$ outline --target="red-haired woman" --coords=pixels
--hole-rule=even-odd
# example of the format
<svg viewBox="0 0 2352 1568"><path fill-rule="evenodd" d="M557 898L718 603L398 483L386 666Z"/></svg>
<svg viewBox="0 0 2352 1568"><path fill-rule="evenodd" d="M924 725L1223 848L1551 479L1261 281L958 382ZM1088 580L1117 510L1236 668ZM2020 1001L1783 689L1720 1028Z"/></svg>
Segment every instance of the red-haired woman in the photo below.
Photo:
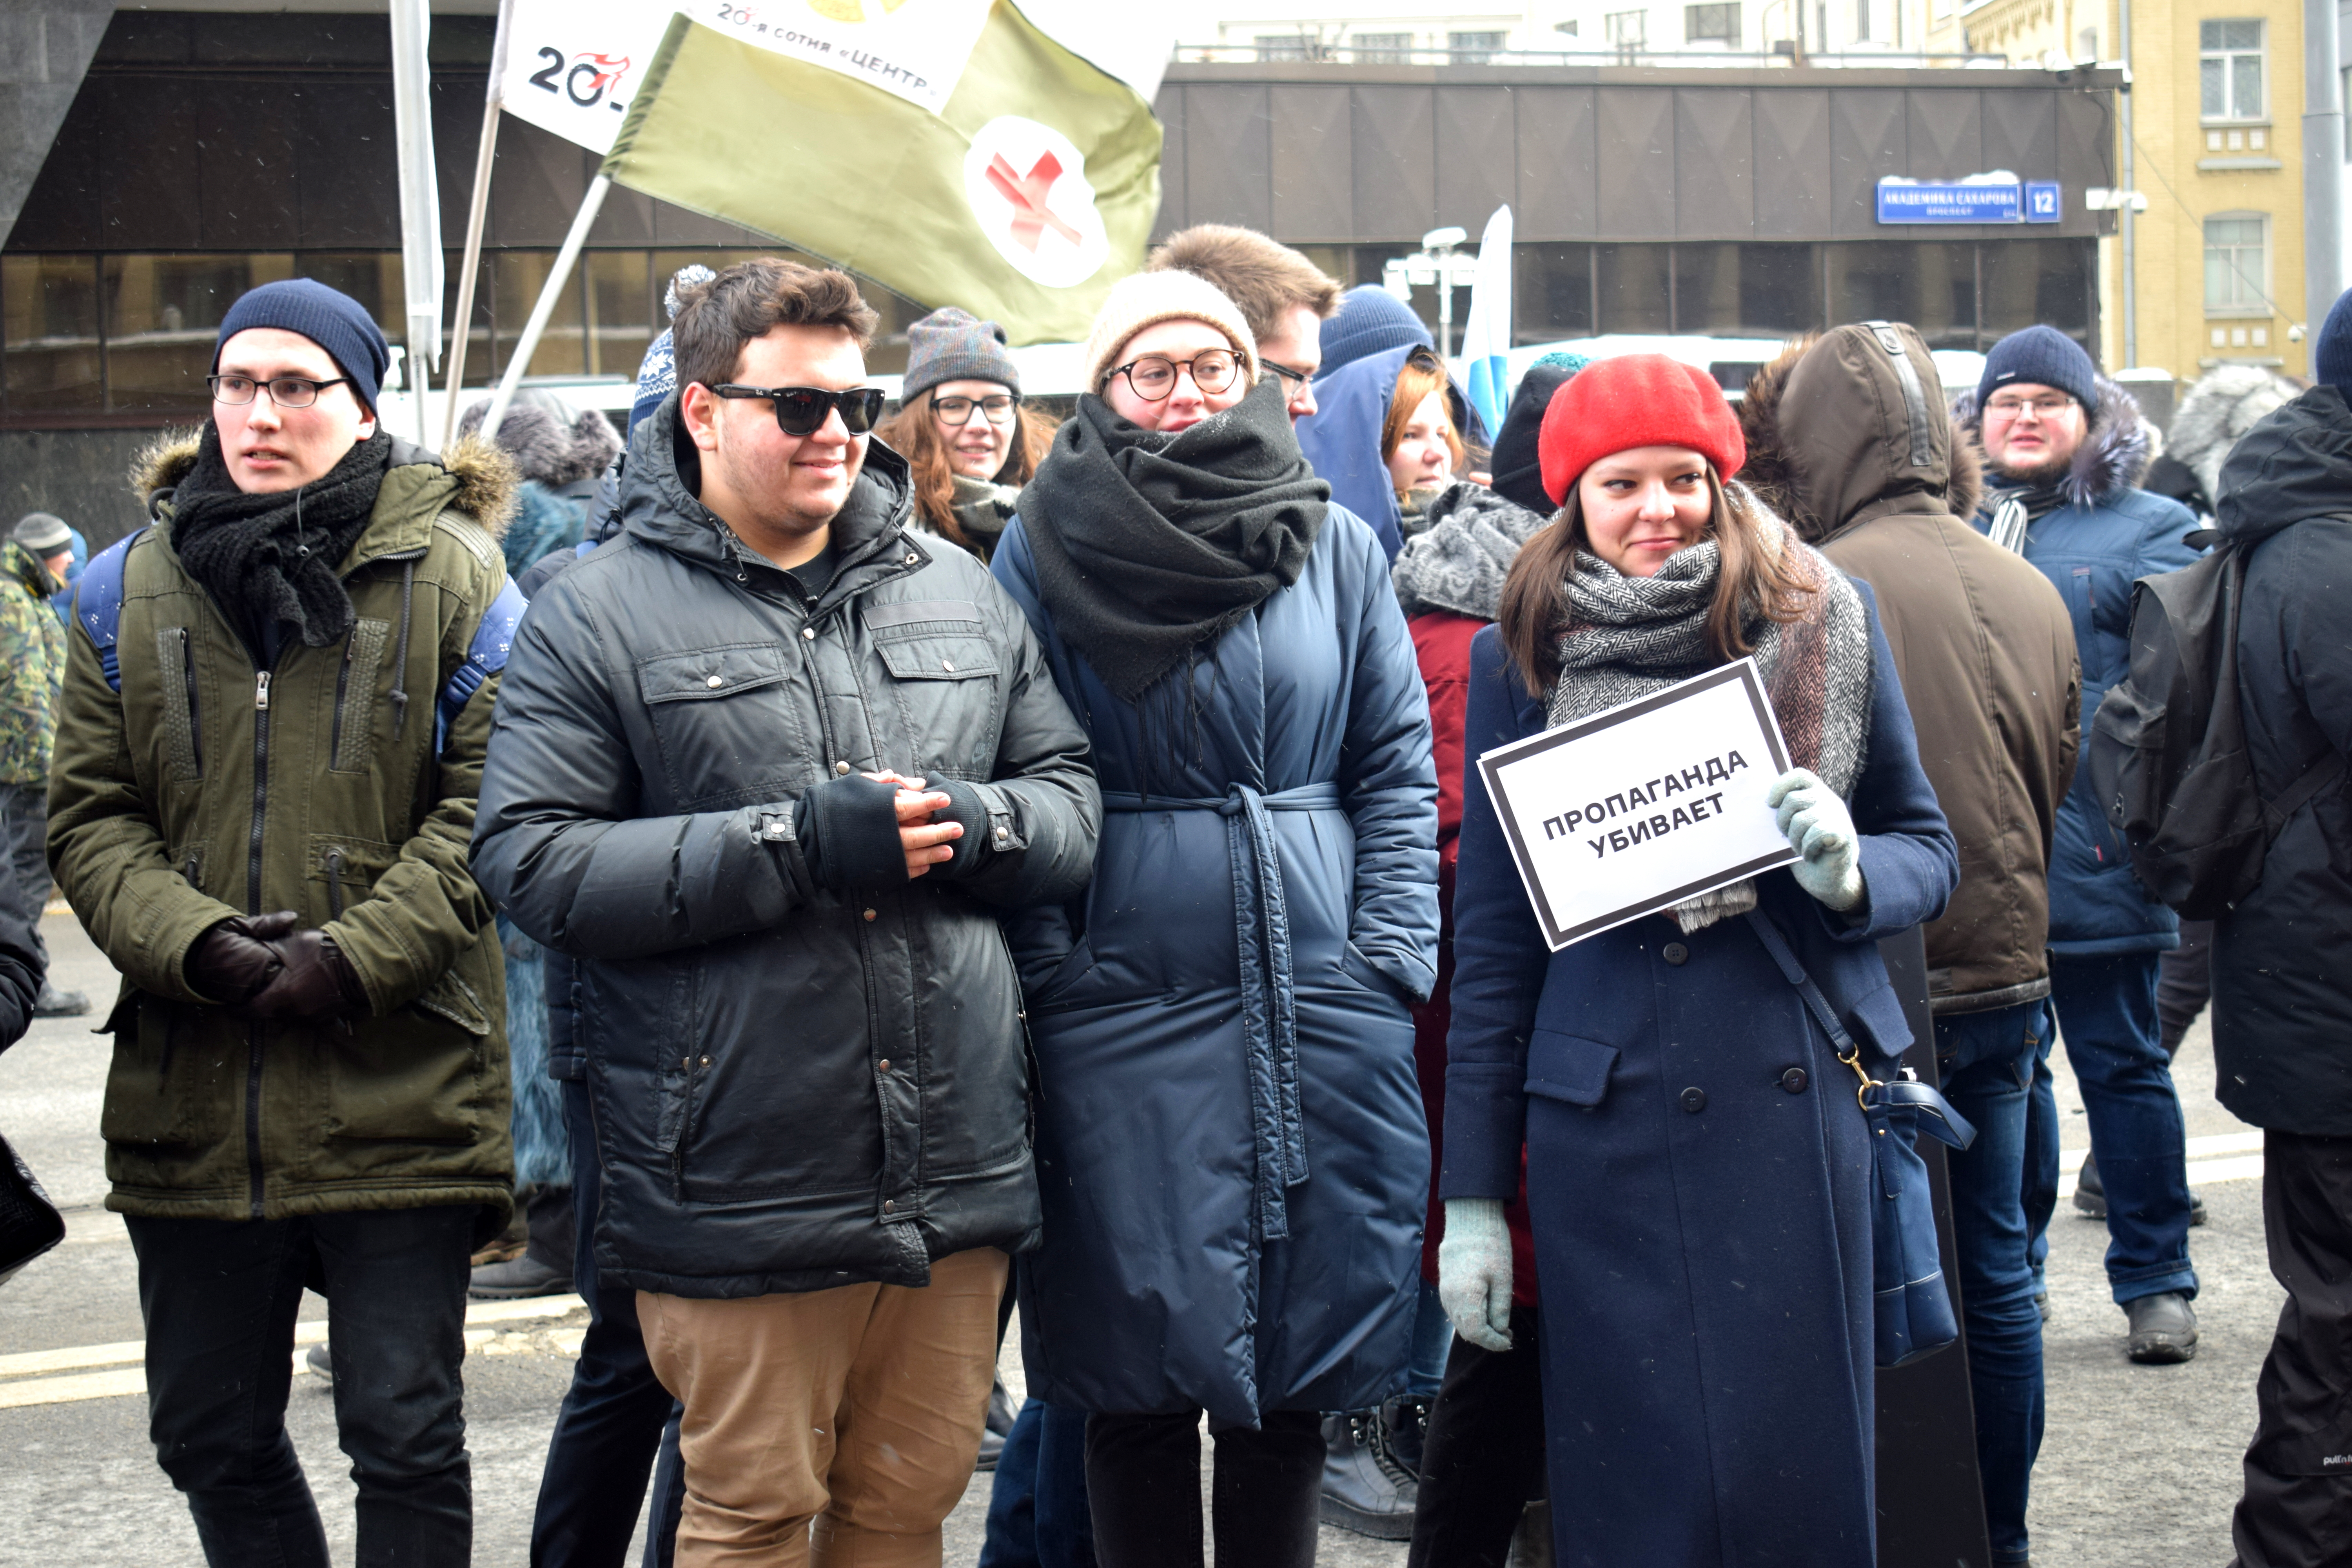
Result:
<svg viewBox="0 0 2352 1568"><path fill-rule="evenodd" d="M900 410L875 429L876 437L908 459L913 479L917 527L989 560L1019 494L1049 448L1055 421L1023 405L1018 369L1006 351L1003 328L950 306L935 311L909 327L909 365L902 384Z"/></svg>

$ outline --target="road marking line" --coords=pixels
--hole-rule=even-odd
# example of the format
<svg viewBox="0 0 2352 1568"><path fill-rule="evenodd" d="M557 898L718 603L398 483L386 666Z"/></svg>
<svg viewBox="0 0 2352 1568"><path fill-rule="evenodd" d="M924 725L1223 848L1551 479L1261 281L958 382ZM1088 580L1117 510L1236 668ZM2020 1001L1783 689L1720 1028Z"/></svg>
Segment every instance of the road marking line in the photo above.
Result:
<svg viewBox="0 0 2352 1568"><path fill-rule="evenodd" d="M143 1367L133 1366L130 1371L48 1379L37 1383L0 1382L0 1408L145 1392ZM0 1380L29 1378L42 1374L144 1363L144 1341L83 1346L0 1356ZM488 1325L566 1316L585 1307L576 1293L515 1300L471 1303L467 1310L466 1341L470 1350L499 1331ZM297 1322L293 1336L296 1373L302 1373L304 1350L328 1339L328 1323L324 1319Z"/></svg>
<svg viewBox="0 0 2352 1568"><path fill-rule="evenodd" d="M2192 1162L2224 1155L2260 1154L2263 1146L2263 1135L2259 1130L2247 1132L2207 1136L2187 1139L2185 1146L2186 1157ZM2089 1148L2062 1150L2060 1162L2062 1173L2077 1172L2090 1153Z"/></svg>

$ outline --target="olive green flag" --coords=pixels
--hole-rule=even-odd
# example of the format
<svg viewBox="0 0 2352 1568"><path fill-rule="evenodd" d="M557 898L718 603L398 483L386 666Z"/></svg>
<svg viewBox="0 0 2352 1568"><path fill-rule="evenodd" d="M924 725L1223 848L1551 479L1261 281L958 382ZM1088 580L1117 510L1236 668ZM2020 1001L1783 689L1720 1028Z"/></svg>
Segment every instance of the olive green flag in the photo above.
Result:
<svg viewBox="0 0 2352 1568"><path fill-rule="evenodd" d="M857 0L810 0L832 24L822 37L730 6L675 16L637 89L602 171L619 184L761 233L865 276L931 308L952 304L1003 324L1013 344L1083 340L1110 284L1139 268L1159 206L1162 130L1139 91L1059 45L1005 0L864 0L867 24Z"/></svg>

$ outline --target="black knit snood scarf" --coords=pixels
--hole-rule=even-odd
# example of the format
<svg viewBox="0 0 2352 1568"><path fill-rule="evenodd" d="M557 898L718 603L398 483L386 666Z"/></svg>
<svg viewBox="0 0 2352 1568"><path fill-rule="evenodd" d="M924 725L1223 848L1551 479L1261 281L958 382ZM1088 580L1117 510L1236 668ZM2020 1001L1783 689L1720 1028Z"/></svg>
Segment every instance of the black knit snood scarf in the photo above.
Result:
<svg viewBox="0 0 2352 1568"><path fill-rule="evenodd" d="M354 447L325 475L294 490L250 494L238 489L226 468L217 429L206 423L196 464L173 494L172 545L187 572L205 589L257 659L271 644L274 628L281 623L309 647L330 647L349 632L356 617L352 600L336 570L368 525L390 458L393 439L382 428Z"/></svg>

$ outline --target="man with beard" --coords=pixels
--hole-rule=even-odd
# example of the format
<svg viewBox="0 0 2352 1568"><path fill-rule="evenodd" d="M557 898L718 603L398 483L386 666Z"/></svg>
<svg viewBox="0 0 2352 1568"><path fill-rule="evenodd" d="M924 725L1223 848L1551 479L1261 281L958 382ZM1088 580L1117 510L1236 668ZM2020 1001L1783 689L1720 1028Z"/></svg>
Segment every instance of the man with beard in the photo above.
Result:
<svg viewBox="0 0 2352 1568"><path fill-rule="evenodd" d="M2128 1353L2135 1362L2177 1364L2193 1357L2198 1334L2191 1301L2199 1286L2186 1247L2190 1216L2182 1116L2159 1036L2156 994L2161 952L2178 945L2176 915L2147 894L2131 872L2124 843L2093 796L2088 770L2079 771L2059 813L2050 874L2051 998L2086 1109L2092 1144L2106 1187L2109 1286L2128 1318ZM2098 374L2084 349L2053 328L2037 325L2004 338L1990 353L1974 399L1963 398L1954 413L1980 446L1990 482L1976 520L1998 545L2020 552L2055 585L2072 617L2082 668L2082 729L2086 734L2104 694L2129 672L2131 588L2135 579L2190 565L2198 552L2182 541L2198 522L2179 503L2137 489L2148 461L2148 432L2130 395ZM2027 1160L2027 1205L2038 1272L2057 1180L2055 1103L2046 1063L2037 1065Z"/></svg>

